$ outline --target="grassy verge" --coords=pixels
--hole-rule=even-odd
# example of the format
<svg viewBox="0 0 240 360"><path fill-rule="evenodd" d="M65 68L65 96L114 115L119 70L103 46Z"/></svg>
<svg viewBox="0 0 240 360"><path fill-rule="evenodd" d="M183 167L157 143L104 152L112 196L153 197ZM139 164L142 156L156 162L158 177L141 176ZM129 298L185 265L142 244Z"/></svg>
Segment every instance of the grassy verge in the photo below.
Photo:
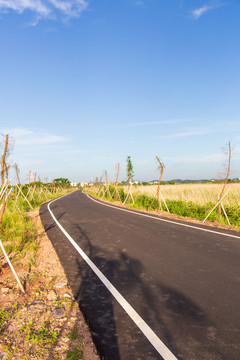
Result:
<svg viewBox="0 0 240 360"><path fill-rule="evenodd" d="M179 216L197 219L198 220L203 221L215 204L211 202L208 202L203 205L198 204L191 201L175 200L166 199L166 203L171 214L179 215ZM127 199L126 204L129 207L146 211L146 210L157 211L158 207L158 201L152 196L147 194L143 194L133 193L134 204L133 205L130 198ZM100 191L96 188L90 188L86 190L90 195L110 201L114 202L116 199L115 189L113 186L109 186L109 191ZM224 205L225 209L231 225L236 226L240 226L240 206L234 206ZM217 222L220 224L228 225L227 220L223 214L220 219L218 216L218 209L216 208L207 219L212 222ZM121 202L124 202L127 196L127 194L122 187L118 187L118 190ZM166 211L166 207L162 201L162 209ZM151 206L149 210L150 204Z"/></svg>
<svg viewBox="0 0 240 360"><path fill-rule="evenodd" d="M36 190L29 203L25 200L23 196L17 199L16 194L11 197L14 203L8 198L7 206L5 210L2 222L0 226L0 237L8 254L14 254L14 260L24 256L27 252L32 254L33 258L38 246L38 244L35 229L30 216L27 214L31 211L39 209L40 205L47 200L53 199L66 194L72 191L71 188L63 189L64 188L58 189L54 193L41 191ZM29 261L34 261L33 259Z"/></svg>
<svg viewBox="0 0 240 360"><path fill-rule="evenodd" d="M26 202L18 199L16 203L21 211L21 216L13 204L8 204L1 230L4 237L4 244L11 253L10 257L21 282L24 286L25 293L20 292L14 277L2 255L0 252L0 262L3 258L3 267L0 273L0 358L11 360L18 359L34 360L38 359L61 360L72 360L76 359L93 360L99 359L91 338L89 330L79 309L78 303L74 299L71 289L57 255L42 226L38 210L40 205L46 200L45 196L39 197L37 193L35 198L30 201L34 207L33 211ZM48 195L49 200L69 193L69 189L61 190Z"/></svg>

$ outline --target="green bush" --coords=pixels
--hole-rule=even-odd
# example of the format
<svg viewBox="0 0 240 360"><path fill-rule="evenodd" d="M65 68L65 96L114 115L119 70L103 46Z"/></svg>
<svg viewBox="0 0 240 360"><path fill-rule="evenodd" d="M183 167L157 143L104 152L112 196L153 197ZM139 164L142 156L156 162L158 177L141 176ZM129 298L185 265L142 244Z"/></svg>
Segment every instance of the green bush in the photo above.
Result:
<svg viewBox="0 0 240 360"><path fill-rule="evenodd" d="M123 187L118 187L118 191L120 198L121 201L124 202L126 195L125 195Z"/></svg>
<svg viewBox="0 0 240 360"><path fill-rule="evenodd" d="M147 209L148 209L152 202L154 198L150 196L143 194L135 197L134 198L135 205L138 207L143 207ZM154 210L158 208L158 203L157 199L155 199L151 207L151 210Z"/></svg>

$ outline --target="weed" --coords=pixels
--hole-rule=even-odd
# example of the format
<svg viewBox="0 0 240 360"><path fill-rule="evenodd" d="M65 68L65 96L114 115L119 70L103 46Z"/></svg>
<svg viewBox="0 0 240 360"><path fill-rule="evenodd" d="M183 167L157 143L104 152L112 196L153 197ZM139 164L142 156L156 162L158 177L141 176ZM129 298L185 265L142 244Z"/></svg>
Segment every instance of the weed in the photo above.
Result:
<svg viewBox="0 0 240 360"><path fill-rule="evenodd" d="M56 309L61 308L63 307L63 303L66 302L66 299L57 299L53 301L53 305L54 305Z"/></svg>
<svg viewBox="0 0 240 360"><path fill-rule="evenodd" d="M6 309L7 308L2 308L0 311L0 334L2 333L9 320L13 317L18 310L17 307L18 307L18 303L14 303L10 308Z"/></svg>
<svg viewBox="0 0 240 360"><path fill-rule="evenodd" d="M33 256L30 257L29 262L29 268L32 269L30 268L35 268L37 264L36 252L34 252Z"/></svg>
<svg viewBox="0 0 240 360"><path fill-rule="evenodd" d="M52 285L50 286L54 285L52 284L57 278L57 276L52 276L50 280L48 281L48 285Z"/></svg>
<svg viewBox="0 0 240 360"><path fill-rule="evenodd" d="M72 350L68 350L66 354L67 354L67 359L70 360L78 360L83 358L83 353L82 346L80 347L74 347L74 349Z"/></svg>
<svg viewBox="0 0 240 360"><path fill-rule="evenodd" d="M35 272L31 273L28 273L27 276L27 282L30 284L34 282L36 280L41 276L41 273L39 272Z"/></svg>
<svg viewBox="0 0 240 360"><path fill-rule="evenodd" d="M43 326L42 324L37 330L35 327L32 321L30 321L25 325L27 326L22 326L21 330L26 333L26 340L28 340L34 345L44 344L45 347L49 347L54 344L58 335L56 331L52 331L50 330L51 324L49 321L45 321Z"/></svg>
<svg viewBox="0 0 240 360"><path fill-rule="evenodd" d="M12 354L13 352L13 341L11 337L10 339L10 336L5 334L4 345L4 349L8 354Z"/></svg>
<svg viewBox="0 0 240 360"><path fill-rule="evenodd" d="M67 337L68 337L73 340L76 340L78 337L78 332L77 327L75 324L71 332Z"/></svg>

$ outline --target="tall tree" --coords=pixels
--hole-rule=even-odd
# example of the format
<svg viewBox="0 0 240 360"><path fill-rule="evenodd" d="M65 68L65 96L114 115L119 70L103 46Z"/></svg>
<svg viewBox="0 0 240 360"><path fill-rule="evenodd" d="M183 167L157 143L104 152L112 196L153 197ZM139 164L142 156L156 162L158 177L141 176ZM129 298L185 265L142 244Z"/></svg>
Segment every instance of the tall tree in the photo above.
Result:
<svg viewBox="0 0 240 360"><path fill-rule="evenodd" d="M54 179L53 181L55 185L59 185L63 187L70 186L71 183L70 182L68 178L56 178L58 179Z"/></svg>
<svg viewBox="0 0 240 360"><path fill-rule="evenodd" d="M128 185L130 184L131 180L133 181L134 172L133 170L133 166L131 161L131 157L129 156L128 156L126 161L127 163L127 179Z"/></svg>

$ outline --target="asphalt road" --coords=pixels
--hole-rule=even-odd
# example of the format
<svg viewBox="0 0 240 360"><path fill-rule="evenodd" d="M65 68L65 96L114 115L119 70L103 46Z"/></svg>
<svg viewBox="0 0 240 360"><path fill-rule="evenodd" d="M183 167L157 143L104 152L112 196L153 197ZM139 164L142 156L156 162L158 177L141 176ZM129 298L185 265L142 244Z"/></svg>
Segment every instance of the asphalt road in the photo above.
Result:
<svg viewBox="0 0 240 360"><path fill-rule="evenodd" d="M192 224L189 228L187 223L178 221L162 221L157 217L142 216L132 211L123 211L113 206L106 206L89 198L83 192L78 191L50 203L50 208L57 220L85 253L177 359L192 360L240 360L240 234ZM46 203L41 208L41 220L56 250L67 276L75 297L89 324L93 338L102 359L116 360L159 359L168 359L172 357L161 356L98 277L83 259L53 220ZM222 234L232 234L236 238Z"/></svg>

